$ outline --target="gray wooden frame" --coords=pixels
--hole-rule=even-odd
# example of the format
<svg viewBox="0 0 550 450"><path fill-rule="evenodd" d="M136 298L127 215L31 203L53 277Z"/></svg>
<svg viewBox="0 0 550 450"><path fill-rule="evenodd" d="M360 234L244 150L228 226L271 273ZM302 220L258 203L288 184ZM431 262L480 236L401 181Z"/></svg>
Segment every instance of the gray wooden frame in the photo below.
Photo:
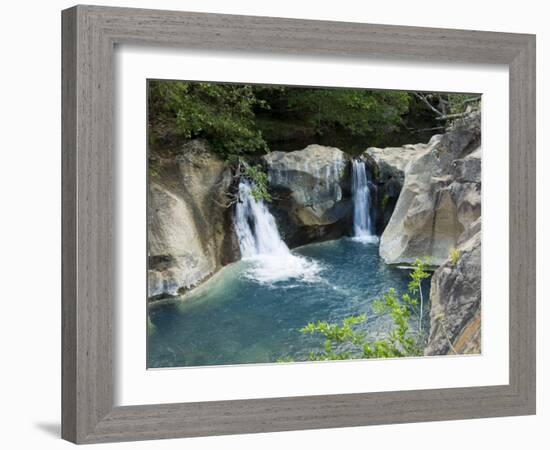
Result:
<svg viewBox="0 0 550 450"><path fill-rule="evenodd" d="M78 443L84 443L278 431L530 414L535 414L535 41L534 35L317 21L88 6L76 6L62 12L62 201L63 205L62 288L62 438ZM510 306L509 385L391 392L114 407L113 400L113 310L114 302L113 223L114 219L113 140L113 51L115 45L125 43L236 51L356 58L375 57L419 61L508 64L510 87L510 277L509 282Z"/></svg>

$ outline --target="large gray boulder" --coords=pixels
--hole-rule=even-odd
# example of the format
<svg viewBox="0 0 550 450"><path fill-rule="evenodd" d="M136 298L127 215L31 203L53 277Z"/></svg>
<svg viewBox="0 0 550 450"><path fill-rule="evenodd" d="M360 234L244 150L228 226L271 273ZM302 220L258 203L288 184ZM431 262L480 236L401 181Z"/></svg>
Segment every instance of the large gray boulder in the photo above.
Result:
<svg viewBox="0 0 550 450"><path fill-rule="evenodd" d="M371 171L374 181L378 183L386 183L392 180L395 180L402 185L404 181L405 172L409 164L419 153L427 148L428 144L405 145L402 147L390 147L384 148L370 147L363 153L363 157Z"/></svg>
<svg viewBox="0 0 550 450"><path fill-rule="evenodd" d="M309 145L306 149L290 152L273 151L263 157L268 173L269 186L274 198L270 208L275 216L279 219L280 231L287 244L294 246L320 240L339 237L348 232L352 208L350 186L350 157L337 148L318 145Z"/></svg>
<svg viewBox="0 0 550 450"><path fill-rule="evenodd" d="M376 226L377 233L382 233L391 218L404 183L405 173L409 165L429 144L421 144L410 144L399 147L377 148L372 146L362 153L362 158L366 163L370 176L370 180L374 184L375 188L373 192L373 202L375 214L374 218Z"/></svg>
<svg viewBox="0 0 550 450"><path fill-rule="evenodd" d="M463 233L456 247L455 260L449 258L434 273L431 282L430 303L430 333L425 351L425 355L464 354L481 352L481 216Z"/></svg>
<svg viewBox="0 0 550 450"><path fill-rule="evenodd" d="M151 178L148 202L148 296L152 298L180 294L204 281L224 265L239 258L238 245L231 224L230 209L225 208L226 199L225 195L232 181L231 172L225 165L222 159L210 151L206 143L202 141L189 141L181 150L177 156L156 160L156 168Z"/></svg>
<svg viewBox="0 0 550 450"><path fill-rule="evenodd" d="M412 262L419 257L429 256L432 265L440 265L446 261L450 249L456 246L460 235L481 215L481 162L480 137L480 115L476 113L454 125L452 129L443 135L434 136L430 141L406 167L403 187L390 220L381 236L380 247L380 255L387 263Z"/></svg>

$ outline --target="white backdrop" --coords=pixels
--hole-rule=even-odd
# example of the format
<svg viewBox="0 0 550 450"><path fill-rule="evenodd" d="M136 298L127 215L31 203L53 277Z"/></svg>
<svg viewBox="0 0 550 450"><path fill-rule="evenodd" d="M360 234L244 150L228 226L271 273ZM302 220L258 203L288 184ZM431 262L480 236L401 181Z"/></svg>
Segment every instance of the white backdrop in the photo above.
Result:
<svg viewBox="0 0 550 450"><path fill-rule="evenodd" d="M73 4L68 1L52 0L48 2L31 1L6 3L2 9L1 43L2 53L0 120L2 157L1 172L2 217L0 221L2 298L4 307L0 329L2 346L2 365L0 389L3 425L0 442L4 448L35 448L48 449L69 448L69 444L59 439L60 389L60 10ZM550 104L549 90L543 85L550 79L547 63L549 52L544 43L550 39L543 1L524 0L520 10L515 3L462 0L446 10L440 1L423 1L359 2L351 0L332 2L280 0L268 3L250 0L122 1L103 0L101 4L112 5L334 20L537 33L538 117L538 253L544 256L550 249L542 230L548 226L547 211L542 210L543 188L548 193L549 183L543 180L542 169L549 164L542 150L549 141L542 127L550 118L541 105ZM549 439L544 426L550 422L550 397L546 388L548 378L544 369L549 348L548 317L544 321L543 262L539 257L538 328L538 416L524 417L308 431L255 435L119 444L115 448L180 448L185 445L190 449L234 448L238 450L306 446L321 449L344 445L367 447L441 449L485 448L513 449L522 447L542 449Z"/></svg>

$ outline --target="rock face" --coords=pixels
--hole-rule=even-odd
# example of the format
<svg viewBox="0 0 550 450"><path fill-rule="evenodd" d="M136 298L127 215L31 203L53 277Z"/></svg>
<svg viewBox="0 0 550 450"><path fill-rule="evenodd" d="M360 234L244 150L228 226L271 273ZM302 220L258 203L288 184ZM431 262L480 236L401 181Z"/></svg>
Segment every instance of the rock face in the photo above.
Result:
<svg viewBox="0 0 550 450"><path fill-rule="evenodd" d="M288 152L275 151L265 155L263 159L268 171L269 186L274 198L270 209L277 219L282 237L290 247L321 240L337 238L349 232L351 225L352 208L351 195L351 166L349 157L338 148L315 145L310 145L303 150Z"/></svg>
<svg viewBox="0 0 550 450"><path fill-rule="evenodd" d="M392 149L368 149L363 156L369 166L374 182L378 189L378 209L384 209L391 217L381 237L380 254L387 263L411 263L417 258L428 256L432 265L440 267L434 272L431 282L430 301L430 333L425 351L425 355L479 353L481 349L481 176L480 113L474 113L458 122L446 134L434 136L429 143ZM396 198L395 207L391 213L391 203Z"/></svg>
<svg viewBox="0 0 550 450"><path fill-rule="evenodd" d="M404 181L404 177L406 169L410 161L416 157L421 151L426 149L427 144L417 144L415 145L406 145L402 147L395 147L381 148L371 147L366 150L363 155L367 163L370 168L375 181L381 183L385 183L394 180L402 185Z"/></svg>
<svg viewBox="0 0 550 450"><path fill-rule="evenodd" d="M367 149L362 155L362 159L365 161L371 175L371 181L375 186L373 200L375 215L374 219L376 227L377 234L381 234L388 224L394 210L404 183L405 173L410 162L420 154L428 146L425 144L417 144L415 145L406 145L402 147L396 147L380 148L372 147Z"/></svg>
<svg viewBox="0 0 550 450"><path fill-rule="evenodd" d="M151 179L148 202L148 297L159 297L181 293L195 286L210 276L222 266L239 258L238 243L232 230L230 210L224 207L225 195L231 183L231 172L225 166L222 160L209 150L207 145L201 141L191 141L183 147L177 157L158 162L155 176Z"/></svg>
<svg viewBox="0 0 550 450"><path fill-rule="evenodd" d="M456 246L461 234L481 215L481 165L480 134L480 115L475 113L454 126L451 130L443 135L436 135L430 141L406 166L403 187L390 220L381 237L380 254L387 263L412 262L418 257L428 256L432 265L442 265L447 259L450 249Z"/></svg>
<svg viewBox="0 0 550 450"><path fill-rule="evenodd" d="M477 218L462 235L457 246L457 261L449 259L435 271L431 283L430 302L430 333L425 353L427 355L480 353L481 349L481 218Z"/></svg>

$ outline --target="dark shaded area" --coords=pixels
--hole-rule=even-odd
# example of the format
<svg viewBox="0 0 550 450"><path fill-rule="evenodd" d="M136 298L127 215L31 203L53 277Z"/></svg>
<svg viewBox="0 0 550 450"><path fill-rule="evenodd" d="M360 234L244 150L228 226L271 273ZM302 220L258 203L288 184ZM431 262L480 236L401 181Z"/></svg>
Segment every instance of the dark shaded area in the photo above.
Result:
<svg viewBox="0 0 550 450"><path fill-rule="evenodd" d="M381 126L378 132L365 132L365 134L357 134L342 126L336 125L327 128L320 132L311 124L279 114L275 114L271 111L259 111L256 120L270 150L291 151L304 148L312 143L316 144L336 147L344 150L352 156L357 156L369 147L396 147L411 143L428 142L432 135L443 131L445 126L435 119L434 114L422 105L410 94L407 94L407 109L394 123Z"/></svg>
<svg viewBox="0 0 550 450"><path fill-rule="evenodd" d="M381 235L390 220L398 200L402 187L402 180L394 178L388 179L378 183L371 177L369 177L369 184L371 195L372 212L373 216L372 219L375 225L375 231L377 235Z"/></svg>

